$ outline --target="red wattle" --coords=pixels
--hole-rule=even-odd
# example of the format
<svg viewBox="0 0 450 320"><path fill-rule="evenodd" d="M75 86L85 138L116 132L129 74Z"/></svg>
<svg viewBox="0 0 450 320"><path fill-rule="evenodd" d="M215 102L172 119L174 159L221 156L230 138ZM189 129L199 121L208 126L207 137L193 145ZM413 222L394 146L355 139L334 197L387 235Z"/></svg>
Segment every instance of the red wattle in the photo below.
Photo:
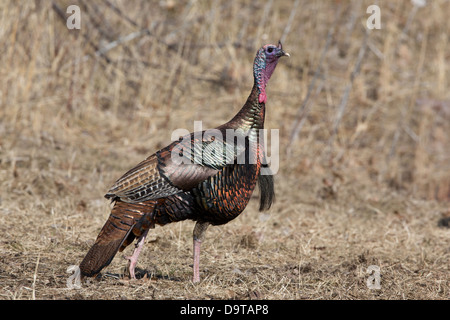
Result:
<svg viewBox="0 0 450 320"><path fill-rule="evenodd" d="M260 93L258 99L259 103L266 103L267 99L267 97L265 93Z"/></svg>

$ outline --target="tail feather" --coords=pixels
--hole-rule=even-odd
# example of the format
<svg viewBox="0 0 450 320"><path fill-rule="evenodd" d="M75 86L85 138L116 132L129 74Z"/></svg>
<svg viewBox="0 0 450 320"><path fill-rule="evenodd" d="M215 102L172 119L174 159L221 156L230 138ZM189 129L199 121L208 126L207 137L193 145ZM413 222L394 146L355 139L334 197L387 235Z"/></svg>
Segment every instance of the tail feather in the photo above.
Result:
<svg viewBox="0 0 450 320"><path fill-rule="evenodd" d="M260 191L260 204L259 211L261 211L268 210L271 206L274 201L275 201L274 180L273 175L264 175L260 174L258 178L258 182ZM268 169L269 169L268 165L262 165L262 166L267 168Z"/></svg>
<svg viewBox="0 0 450 320"><path fill-rule="evenodd" d="M156 203L152 201L134 204L124 202L117 200L107 221L101 230L94 244L88 252L80 265L81 274L86 277L92 277L99 273L104 267L108 266L118 251L122 251L125 247L133 241L135 237L140 235L133 232L139 232L139 229L133 228L143 216L152 212Z"/></svg>

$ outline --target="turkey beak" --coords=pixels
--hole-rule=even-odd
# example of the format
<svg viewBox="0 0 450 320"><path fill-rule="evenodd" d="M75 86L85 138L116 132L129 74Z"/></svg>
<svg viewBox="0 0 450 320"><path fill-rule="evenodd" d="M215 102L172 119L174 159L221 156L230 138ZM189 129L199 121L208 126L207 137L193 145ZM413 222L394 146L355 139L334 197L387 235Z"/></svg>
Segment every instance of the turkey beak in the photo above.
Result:
<svg viewBox="0 0 450 320"><path fill-rule="evenodd" d="M290 57L290 54L286 52L281 49L277 54L278 58L279 57L285 56Z"/></svg>
<svg viewBox="0 0 450 320"><path fill-rule="evenodd" d="M278 56L279 57L285 56L290 57L290 54L286 52L282 49L282 46L281 41L279 41L278 46L277 48L279 49Z"/></svg>

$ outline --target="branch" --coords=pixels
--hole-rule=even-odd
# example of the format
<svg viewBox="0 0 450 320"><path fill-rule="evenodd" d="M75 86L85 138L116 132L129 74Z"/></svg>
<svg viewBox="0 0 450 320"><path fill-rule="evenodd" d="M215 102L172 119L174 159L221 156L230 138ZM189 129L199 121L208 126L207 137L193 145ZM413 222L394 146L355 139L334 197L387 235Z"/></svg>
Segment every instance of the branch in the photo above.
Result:
<svg viewBox="0 0 450 320"><path fill-rule="evenodd" d="M53 1L52 2L52 8L60 18L63 23L66 24L67 19L64 11ZM86 34L82 33L82 34L84 38L89 44L92 48L93 47L96 52L100 50L97 45L94 44ZM100 55L108 64L112 62L111 61L106 55L102 54L103 55ZM75 34L79 34L77 33L72 33Z"/></svg>
<svg viewBox="0 0 450 320"><path fill-rule="evenodd" d="M308 88L307 94L298 110L290 136L288 144L286 150L286 154L290 156L292 145L298 137L299 134L304 123L304 120L310 112L311 108L309 107L310 103L310 97L314 87L317 79L321 73L322 65L331 42L333 34L334 34L338 20L340 16L342 6L339 4L335 20L329 30L328 30L326 42L321 54L319 61L312 80ZM315 96L320 93L320 92L323 87L323 83L317 88L321 90L316 90Z"/></svg>
<svg viewBox="0 0 450 320"><path fill-rule="evenodd" d="M352 72L350 75L350 81L347 85L345 89L338 109L336 118L334 122L333 128L333 132L329 142L330 146L334 140L334 138L337 133L338 128L341 121L344 113L347 106L348 100L353 84L355 77L359 74L362 60L365 54L367 46L368 40L368 35L369 31L366 27L363 42L360 48L356 62Z"/></svg>
<svg viewBox="0 0 450 320"><path fill-rule="evenodd" d="M281 43L284 43L288 34L290 31L294 17L296 13L297 8L299 3L299 0L296 0L293 6L293 8L289 17L288 20L287 24L282 35L280 39Z"/></svg>

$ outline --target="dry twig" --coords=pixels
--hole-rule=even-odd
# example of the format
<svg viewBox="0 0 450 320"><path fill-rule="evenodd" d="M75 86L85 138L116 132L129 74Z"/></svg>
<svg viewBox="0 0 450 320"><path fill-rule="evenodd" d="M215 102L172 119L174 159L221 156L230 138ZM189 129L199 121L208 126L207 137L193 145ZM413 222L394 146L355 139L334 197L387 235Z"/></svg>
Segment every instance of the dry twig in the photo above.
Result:
<svg viewBox="0 0 450 320"><path fill-rule="evenodd" d="M334 22L328 31L327 36L326 42L321 54L317 67L308 89L306 96L303 101L297 113L288 143L286 150L286 154L290 155L292 144L294 143L298 136L304 123L304 120L308 114L311 108L310 106L312 102L310 100L311 93L314 87L315 87L315 83L321 72L322 67L325 56L328 51L332 38L336 28L336 25L341 13L341 6L339 6ZM314 97L319 94L323 87L323 83L319 87L320 90L316 90Z"/></svg>

